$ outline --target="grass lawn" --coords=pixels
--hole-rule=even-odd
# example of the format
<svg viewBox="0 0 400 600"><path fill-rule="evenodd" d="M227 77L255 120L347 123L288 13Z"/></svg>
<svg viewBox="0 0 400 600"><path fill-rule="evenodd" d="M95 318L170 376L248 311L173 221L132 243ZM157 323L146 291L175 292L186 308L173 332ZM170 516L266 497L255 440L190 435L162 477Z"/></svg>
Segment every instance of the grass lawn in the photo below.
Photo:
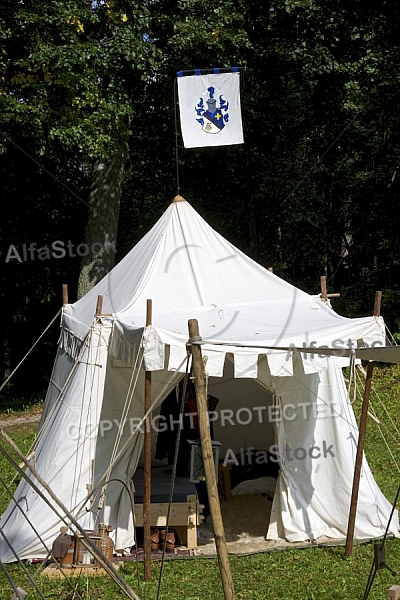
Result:
<svg viewBox="0 0 400 600"><path fill-rule="evenodd" d="M309 548L302 550L291 550L230 558L237 600L337 600L362 598L371 566L373 555L373 544L356 545L353 555L350 559L344 558L344 547ZM380 397L372 396L371 412L379 419L380 425L370 418L367 427L366 454L377 482L388 499L393 501L400 481L399 472L390 454L400 463L400 419L399 408L400 386L400 367L375 367L374 386ZM217 559L209 558L176 560L165 563L161 599L166 600L223 600ZM110 600L127 597L107 578L93 577L88 579L82 578L74 582L75 592L67 583L38 577L38 584L45 598L62 600L84 598ZM387 570L379 570L369 596L371 600L386 600L388 588L394 584L400 586L400 539L386 541L386 562L399 574L396 578ZM156 600L157 594L159 563L154 562L152 568L153 581L144 584L140 564L140 592L134 563L125 564L121 573L142 600ZM37 423L7 427L7 432L24 452L28 451L35 434ZM5 565L17 586L25 587L27 578L19 565ZM0 600L10 600L11 590L4 574L0 572ZM14 473L2 457L0 463L1 478L10 482ZM3 490L0 502L2 511L8 503L7 496ZM358 420L361 401L357 398L354 408ZM41 597L30 588L27 600ZM29 571L32 575L36 569L29 565ZM389 450L383 439L380 430L384 433Z"/></svg>

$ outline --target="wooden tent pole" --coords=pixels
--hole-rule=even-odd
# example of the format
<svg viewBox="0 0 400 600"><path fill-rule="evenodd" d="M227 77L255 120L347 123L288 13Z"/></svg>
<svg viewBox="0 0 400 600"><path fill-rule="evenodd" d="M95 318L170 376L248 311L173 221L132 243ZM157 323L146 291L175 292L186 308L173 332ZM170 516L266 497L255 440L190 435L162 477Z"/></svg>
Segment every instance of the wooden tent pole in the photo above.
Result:
<svg viewBox="0 0 400 600"><path fill-rule="evenodd" d="M340 293L332 293L328 294L327 291L326 276L321 276L320 278L321 292L321 298L325 303L330 298L340 298Z"/></svg>
<svg viewBox="0 0 400 600"><path fill-rule="evenodd" d="M346 558L352 556L357 507L363 454L369 403L374 365L371 360L368 364L363 399L362 410L360 420L358 441L354 472L352 492L350 505L345 554ZM382 292L377 291L375 297L374 312L374 316L379 316L380 312Z"/></svg>
<svg viewBox="0 0 400 600"><path fill-rule="evenodd" d="M192 372L195 382L196 396L201 445L207 489L217 552L221 577L225 600L235 600L235 596L223 524L219 499L213 456L211 439L208 420L207 405L206 379L204 371L201 348L199 345L192 344ZM190 342L196 340L200 340L198 323L196 319L192 319L188 321Z"/></svg>
<svg viewBox="0 0 400 600"><path fill-rule="evenodd" d="M327 302L327 291L326 280L326 276L322 276L320 277L321 291L321 297L324 302Z"/></svg>
<svg viewBox="0 0 400 600"><path fill-rule="evenodd" d="M144 476L143 499L143 517L144 539L144 574L146 582L151 580L151 550L150 527L150 514L151 492L151 412L146 419L144 437ZM151 409L151 371L145 371L145 393L144 410L145 414ZM148 299L146 310L146 328L152 324L152 300Z"/></svg>
<svg viewBox="0 0 400 600"><path fill-rule="evenodd" d="M67 305L68 303L68 288L67 284L62 284L62 290L63 306Z"/></svg>
<svg viewBox="0 0 400 600"><path fill-rule="evenodd" d="M100 316L102 313L103 301L103 297L102 295L98 295L97 299L96 310L95 316Z"/></svg>

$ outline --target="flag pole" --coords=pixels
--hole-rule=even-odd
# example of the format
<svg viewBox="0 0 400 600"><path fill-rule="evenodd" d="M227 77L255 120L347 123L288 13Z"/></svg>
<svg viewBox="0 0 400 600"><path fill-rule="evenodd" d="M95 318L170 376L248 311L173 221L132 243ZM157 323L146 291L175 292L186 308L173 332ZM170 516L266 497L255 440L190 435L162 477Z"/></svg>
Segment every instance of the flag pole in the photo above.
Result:
<svg viewBox="0 0 400 600"><path fill-rule="evenodd" d="M174 87L174 107L175 129L175 148L176 170L177 192L178 197L180 194L180 190L179 167L179 163L178 140L178 132L177 109L177 79L175 76Z"/></svg>
<svg viewBox="0 0 400 600"><path fill-rule="evenodd" d="M235 67L219 68L211 68L211 67L195 69L186 70L182 70L177 73L181 76L189 75L214 74L237 72L246 71L246 66L233 66Z"/></svg>

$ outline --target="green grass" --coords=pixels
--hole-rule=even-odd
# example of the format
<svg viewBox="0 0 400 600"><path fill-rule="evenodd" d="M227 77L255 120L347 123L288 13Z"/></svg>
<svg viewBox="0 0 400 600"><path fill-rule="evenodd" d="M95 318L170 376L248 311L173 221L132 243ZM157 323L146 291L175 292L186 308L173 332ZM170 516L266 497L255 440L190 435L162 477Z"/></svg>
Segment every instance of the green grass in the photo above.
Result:
<svg viewBox="0 0 400 600"><path fill-rule="evenodd" d="M376 391L371 394L370 405L370 412L375 415L383 424L379 425L372 419L368 418L365 446L365 453L371 467L374 476L379 486L385 495L390 501L394 500L400 480L400 474L394 463L384 439L385 438L396 461L400 467L400 381L400 366L375 366L373 374L373 389ZM354 409L358 423L361 410L362 401L360 397L354 405Z"/></svg>
<svg viewBox="0 0 400 600"><path fill-rule="evenodd" d="M350 559L344 558L344 547L328 547L288 550L249 556L231 557L230 561L234 583L236 600L341 600L362 598L373 558L373 543L356 546ZM217 560L212 558L197 558L166 562L164 569L161 599L166 600L220 600L224 599ZM373 395L371 408L393 434L394 438L383 428L395 459L400 462L400 441L396 428L400 429L399 399L400 395L400 367L375 367L374 385L392 420L392 424L379 401ZM377 482L388 499L393 501L400 481L399 473L393 463L376 423L369 418L367 429L366 454ZM99 600L112 600L126 597L108 577L91 577L73 582L79 589L81 597ZM121 573L142 600L156 600L160 564L153 562L152 567L152 582L143 583L143 565L140 563L141 592L139 593L135 563L125 563ZM74 592L65 582L39 577L39 586L45 598L61 600L74 600ZM369 597L372 600L386 600L388 588L395 584L400 585L400 576L394 577L386 570L379 570ZM32 441L38 424L27 424L8 428L7 432L26 453ZM388 539L386 546L386 562L400 574L400 540ZM5 565L17 585L25 587L27 580L19 565ZM11 592L4 575L0 572L0 600L10 600ZM2 478L10 479L13 471L1 457L0 470ZM354 407L357 418L360 412L361 400L357 399ZM27 600L37 599L38 595L31 588ZM9 503L4 497L1 502L2 509ZM34 566L28 566L30 573L36 572Z"/></svg>
<svg viewBox="0 0 400 600"><path fill-rule="evenodd" d="M14 426L5 428L5 432L17 445L26 456L28 454L33 443L37 432L38 422L32 423L24 423ZM16 475L15 470L11 464L0 454L0 475L2 479L6 481L9 486L10 491L14 492L18 484L20 477ZM10 496L0 483L0 514L2 514L10 502ZM20 460L8 445L2 442L4 449L11 454L18 464L21 462Z"/></svg>
<svg viewBox="0 0 400 600"><path fill-rule="evenodd" d="M355 547L352 559L345 559L343 547L329 547L285 551L230 558L236 600L265 600L269 599L292 600L337 600L362 598L370 568L373 554L372 543ZM202 559L174 560L166 563L164 568L161 599L166 600L220 600L224 598L216 559L204 558ZM124 594L106 577L92 577L75 582L85 599L88 587L88 598L110 600L124 598ZM72 599L74 594L66 583L40 577L38 583L45 598ZM371 600L387 599L387 589L392 585L399 583L399 579L392 576L386 569L378 572L370 597ZM142 564L140 568L142 600L155 600L158 586L159 563L152 563L152 582L143 584ZM392 567L399 568L400 562L399 540L387 540L387 560ZM135 564L129 563L121 572L129 585L138 593L138 587ZM15 582L21 586L25 585L26 577L17 565L6 565ZM2 575L0 600L9 600L10 593ZM32 590L29 594L29 600L39 598ZM29 570L33 574L35 569L30 565Z"/></svg>

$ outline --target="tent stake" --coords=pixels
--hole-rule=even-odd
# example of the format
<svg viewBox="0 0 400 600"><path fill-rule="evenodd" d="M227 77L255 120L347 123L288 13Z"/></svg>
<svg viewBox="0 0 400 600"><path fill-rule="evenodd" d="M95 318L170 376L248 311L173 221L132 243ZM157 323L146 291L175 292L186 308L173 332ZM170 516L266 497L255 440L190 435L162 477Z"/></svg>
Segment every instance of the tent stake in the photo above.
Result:
<svg viewBox="0 0 400 600"><path fill-rule="evenodd" d="M353 547L355 524L357 509L358 497L363 455L369 403L374 365L372 361L368 362L363 400L359 429L359 434L354 472L352 492L350 506L346 543L345 556L348 557L352 556ZM379 316L380 312L382 292L377 291L375 297L374 312L374 316Z"/></svg>
<svg viewBox="0 0 400 600"><path fill-rule="evenodd" d="M199 345L192 344L192 373L194 377L195 383L198 418L205 476L216 546L221 577L225 600L235 600L235 596L223 524L219 499L212 449L212 445L208 421L207 405L206 379L205 375L201 349ZM189 343L196 340L200 341L198 323L197 319L192 319L188 321L189 327Z"/></svg>
<svg viewBox="0 0 400 600"><path fill-rule="evenodd" d="M144 436L144 476L143 499L143 517L144 539L144 576L146 581L151 581L151 550L150 527L150 514L151 492L151 414L150 412L146 420ZM151 409L151 371L145 371L145 399L144 412L145 414ZM148 298L146 309L146 328L152 324L152 300Z"/></svg>

